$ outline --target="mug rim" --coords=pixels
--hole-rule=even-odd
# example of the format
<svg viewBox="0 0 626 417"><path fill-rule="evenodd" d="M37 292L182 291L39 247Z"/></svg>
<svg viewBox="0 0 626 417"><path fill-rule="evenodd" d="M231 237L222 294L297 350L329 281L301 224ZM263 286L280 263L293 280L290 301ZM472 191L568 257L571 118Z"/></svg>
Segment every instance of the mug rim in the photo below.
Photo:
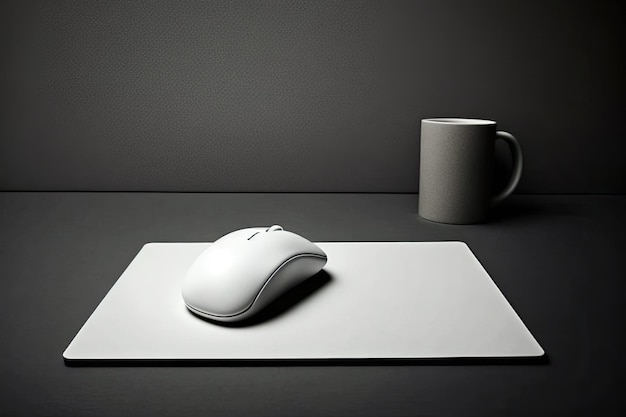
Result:
<svg viewBox="0 0 626 417"><path fill-rule="evenodd" d="M439 124L444 125L473 125L477 126L486 125L495 125L496 121L485 119L465 118L444 117L440 118L432 118L422 119L422 122Z"/></svg>

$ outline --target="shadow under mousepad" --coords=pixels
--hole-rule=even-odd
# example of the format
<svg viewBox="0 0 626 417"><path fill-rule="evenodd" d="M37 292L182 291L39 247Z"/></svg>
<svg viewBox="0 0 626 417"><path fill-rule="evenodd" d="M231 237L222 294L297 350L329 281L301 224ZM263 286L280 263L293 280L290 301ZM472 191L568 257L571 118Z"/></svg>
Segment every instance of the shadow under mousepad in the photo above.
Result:
<svg viewBox="0 0 626 417"><path fill-rule="evenodd" d="M181 282L190 265L210 243L148 243L140 251L76 335L63 354L68 364L126 361L301 360L331 359L336 360L403 359L537 358L543 356L543 350L464 242L333 242L317 244L328 254L328 262L322 271L283 295L258 315L246 322L228 324L211 322L188 312L181 295Z"/></svg>

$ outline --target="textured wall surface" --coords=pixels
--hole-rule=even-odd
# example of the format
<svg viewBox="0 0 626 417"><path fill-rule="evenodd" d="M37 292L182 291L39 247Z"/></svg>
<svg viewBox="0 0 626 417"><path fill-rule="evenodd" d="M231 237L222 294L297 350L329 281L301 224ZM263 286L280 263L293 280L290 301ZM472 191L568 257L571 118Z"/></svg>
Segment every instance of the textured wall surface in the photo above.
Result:
<svg viewBox="0 0 626 417"><path fill-rule="evenodd" d="M481 117L498 120L499 128L513 132L523 144L527 164L518 192L626 192L626 143L623 125L625 88L624 6L618 1L438 1L363 1L49 2L2 2L0 15L0 190L278 191L329 191L416 192L418 187L420 118L443 116Z"/></svg>

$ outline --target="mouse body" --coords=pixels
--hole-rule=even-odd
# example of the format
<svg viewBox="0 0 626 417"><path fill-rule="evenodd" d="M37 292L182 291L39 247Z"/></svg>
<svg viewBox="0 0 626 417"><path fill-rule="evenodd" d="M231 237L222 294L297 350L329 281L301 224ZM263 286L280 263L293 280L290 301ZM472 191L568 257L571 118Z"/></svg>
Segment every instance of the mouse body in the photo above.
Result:
<svg viewBox="0 0 626 417"><path fill-rule="evenodd" d="M254 315L284 292L320 271L326 263L327 259L326 253L316 245L305 238L276 226L240 229L223 236L202 252L191 266L183 280L182 295L188 309L194 313L213 320L230 322L242 320Z"/></svg>

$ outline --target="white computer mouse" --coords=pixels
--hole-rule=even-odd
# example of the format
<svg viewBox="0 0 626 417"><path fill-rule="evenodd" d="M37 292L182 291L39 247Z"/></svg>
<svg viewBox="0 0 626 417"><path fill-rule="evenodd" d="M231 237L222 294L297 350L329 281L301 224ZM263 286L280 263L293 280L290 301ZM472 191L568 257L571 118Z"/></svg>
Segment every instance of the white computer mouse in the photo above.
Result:
<svg viewBox="0 0 626 417"><path fill-rule="evenodd" d="M188 309L197 314L210 319L229 322L242 320L251 317L284 292L320 271L326 263L327 259L326 253L316 245L298 234L283 230L281 226L274 225L270 227L262 227L248 228L234 231L222 237L209 246L193 263L184 278L182 286L182 296Z"/></svg>

